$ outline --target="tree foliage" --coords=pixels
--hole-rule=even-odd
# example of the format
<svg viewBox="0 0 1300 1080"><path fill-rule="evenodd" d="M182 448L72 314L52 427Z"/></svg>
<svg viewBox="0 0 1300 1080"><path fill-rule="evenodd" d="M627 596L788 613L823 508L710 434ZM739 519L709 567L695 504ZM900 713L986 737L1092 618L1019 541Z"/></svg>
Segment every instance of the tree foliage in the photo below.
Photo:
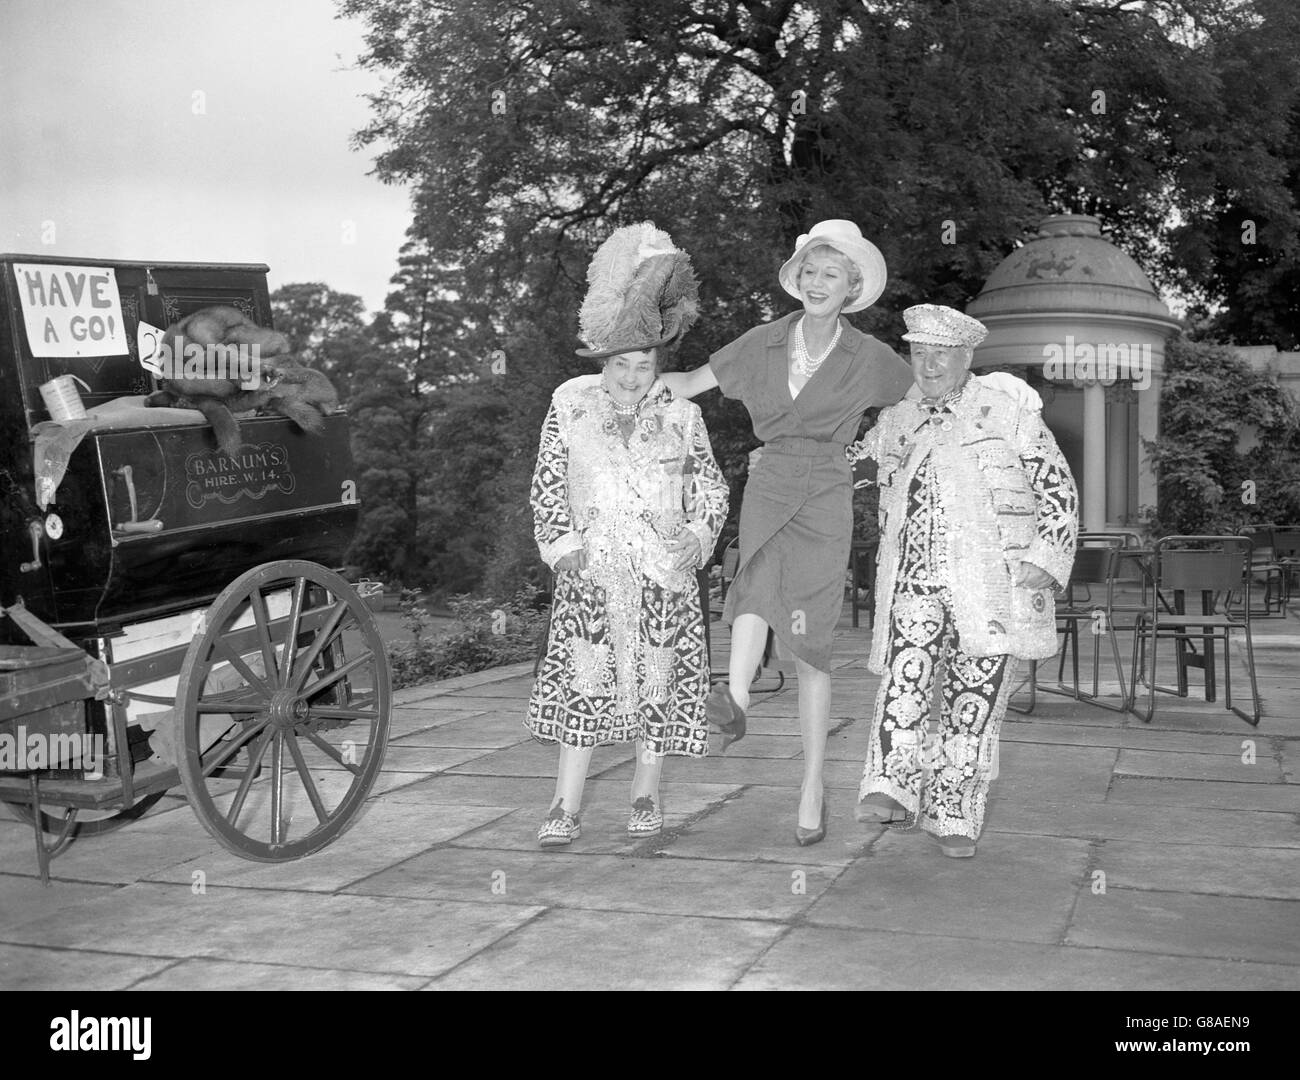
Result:
<svg viewBox="0 0 1300 1080"><path fill-rule="evenodd" d="M1170 343L1165 356L1165 376L1160 405L1160 438L1146 442L1158 479L1158 509L1151 526L1156 535L1172 533L1197 534L1234 533L1246 525L1300 521L1300 407L1271 375L1254 370L1225 345L1179 338Z"/></svg>
<svg viewBox="0 0 1300 1080"><path fill-rule="evenodd" d="M852 218L884 251L891 278L881 302L855 318L864 329L896 344L902 308L921 301L965 306L993 268L1049 212L1097 213L1158 284L1181 292L1208 318L1231 299L1235 333L1249 341L1297 327L1294 294L1279 295L1296 271L1300 16L1290 0L515 0L340 0L340 10L369 26L363 63L387 79L355 144L373 154L380 178L409 184L414 194L413 244L419 247L433 292L407 280L386 347L392 360L408 365L404 405L391 404L377 478L397 500L382 544L409 538L403 565L471 589L481 575L506 585L537 570L526 514L527 482L549 393L567 377L591 369L572 355L587 259L614 226L648 218L666 229L695 259L705 319L683 344L677 366L694 367L735 335L794 306L775 281L798 233L820 218ZM715 449L738 508L747 452L754 443L745 409L712 393L701 400ZM1239 224L1246 213L1261 224L1257 244L1243 249ZM418 374L423 354L438 351L439 378ZM444 523L455 520L465 534L439 540ZM434 329L433 343L411 331Z"/></svg>

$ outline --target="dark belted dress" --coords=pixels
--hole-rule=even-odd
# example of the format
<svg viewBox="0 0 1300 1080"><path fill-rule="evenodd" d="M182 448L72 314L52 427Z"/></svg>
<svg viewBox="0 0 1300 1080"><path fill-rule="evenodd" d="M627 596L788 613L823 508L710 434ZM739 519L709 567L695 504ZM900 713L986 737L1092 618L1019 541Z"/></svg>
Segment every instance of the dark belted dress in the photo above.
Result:
<svg viewBox="0 0 1300 1080"><path fill-rule="evenodd" d="M709 362L724 396L741 401L748 408L756 437L764 442L760 461L747 478L741 511L737 576L728 592L723 618L730 624L741 614L758 614L773 630L783 649L821 671L830 671L833 632L841 611L852 535L852 475L844 450L855 437L865 409L896 404L913 383L912 369L887 346L843 321L840 343L794 398L789 389L787 339L802 311L751 330L712 355Z"/></svg>

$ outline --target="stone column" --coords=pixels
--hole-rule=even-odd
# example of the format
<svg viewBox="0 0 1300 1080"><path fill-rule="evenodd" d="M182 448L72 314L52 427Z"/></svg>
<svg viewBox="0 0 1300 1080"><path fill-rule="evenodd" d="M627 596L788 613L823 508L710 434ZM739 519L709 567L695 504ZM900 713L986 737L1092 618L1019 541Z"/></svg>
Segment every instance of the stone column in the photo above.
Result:
<svg viewBox="0 0 1300 1080"><path fill-rule="evenodd" d="M1139 513L1146 507L1154 508L1158 501L1158 484L1150 456L1141 440L1157 440L1159 432L1159 401L1162 390L1163 376L1161 370L1153 374L1149 388L1137 391L1138 439L1138 495Z"/></svg>
<svg viewBox="0 0 1300 1080"><path fill-rule="evenodd" d="M1106 431L1105 388L1093 379L1084 386L1084 475L1082 479L1082 512L1081 531L1106 531Z"/></svg>
<svg viewBox="0 0 1300 1080"><path fill-rule="evenodd" d="M1107 446L1107 496L1106 519L1109 524L1120 525L1126 521L1129 500L1128 495L1130 467L1130 435L1129 408L1130 394L1126 387L1117 384L1105 390L1108 400L1107 426L1109 435Z"/></svg>

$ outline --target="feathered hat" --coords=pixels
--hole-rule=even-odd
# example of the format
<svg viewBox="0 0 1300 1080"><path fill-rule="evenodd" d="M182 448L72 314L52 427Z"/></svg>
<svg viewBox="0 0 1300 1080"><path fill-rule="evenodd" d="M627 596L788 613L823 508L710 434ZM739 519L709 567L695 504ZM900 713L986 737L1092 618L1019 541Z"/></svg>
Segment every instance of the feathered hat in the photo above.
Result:
<svg viewBox="0 0 1300 1080"><path fill-rule="evenodd" d="M580 336L587 348L577 349L578 356L597 358L676 344L698 317L698 286L688 255L674 246L669 235L649 221L617 229L597 250L588 269L588 291L579 314Z"/></svg>

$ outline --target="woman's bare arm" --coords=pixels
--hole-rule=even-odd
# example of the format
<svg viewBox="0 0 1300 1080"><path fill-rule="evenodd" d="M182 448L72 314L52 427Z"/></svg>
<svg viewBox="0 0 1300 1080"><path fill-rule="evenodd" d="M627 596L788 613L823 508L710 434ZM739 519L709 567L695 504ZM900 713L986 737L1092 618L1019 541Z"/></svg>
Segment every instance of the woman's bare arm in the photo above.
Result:
<svg viewBox="0 0 1300 1080"><path fill-rule="evenodd" d="M689 372L664 372L659 376L676 398L692 398L706 391L718 386L718 380L711 367L707 363Z"/></svg>

